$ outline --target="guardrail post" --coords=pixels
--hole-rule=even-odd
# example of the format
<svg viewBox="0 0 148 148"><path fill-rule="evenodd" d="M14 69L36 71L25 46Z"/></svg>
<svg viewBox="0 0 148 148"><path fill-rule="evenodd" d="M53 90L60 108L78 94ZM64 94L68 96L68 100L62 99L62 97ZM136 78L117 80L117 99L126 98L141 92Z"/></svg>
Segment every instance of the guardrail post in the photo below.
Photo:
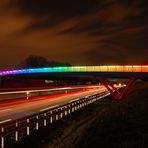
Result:
<svg viewBox="0 0 148 148"><path fill-rule="evenodd" d="M54 122L53 121L52 116L50 118L50 123ZM50 112L51 116L52 114L52 112Z"/></svg>
<svg viewBox="0 0 148 148"><path fill-rule="evenodd" d="M74 105L73 107L74 104L72 102L72 112L74 112Z"/></svg>
<svg viewBox="0 0 148 148"><path fill-rule="evenodd" d="M85 103L85 106L89 105L88 104L88 99Z"/></svg>
<svg viewBox="0 0 148 148"><path fill-rule="evenodd" d="M46 117L46 113L44 113L44 119L45 117L44 122L44 126L48 125L47 124Z"/></svg>
<svg viewBox="0 0 148 148"><path fill-rule="evenodd" d="M50 119L50 123L52 123L53 122L52 117L51 115Z"/></svg>
<svg viewBox="0 0 148 148"><path fill-rule="evenodd" d="M56 114L56 120L58 120L58 114Z"/></svg>
<svg viewBox="0 0 148 148"><path fill-rule="evenodd" d="M86 106L85 105L85 100L83 100L82 107Z"/></svg>
<svg viewBox="0 0 148 148"><path fill-rule="evenodd" d="M65 116L67 116L67 110L65 110Z"/></svg>
<svg viewBox="0 0 148 148"><path fill-rule="evenodd" d="M63 117L63 113L61 111L60 115L61 119Z"/></svg>
<svg viewBox="0 0 148 148"><path fill-rule="evenodd" d="M80 109L80 106L79 103L77 108Z"/></svg>
<svg viewBox="0 0 148 148"><path fill-rule="evenodd" d="M1 129L2 136L1 137L1 148L4 148L4 137L3 136L4 130L3 126Z"/></svg>
<svg viewBox="0 0 148 148"><path fill-rule="evenodd" d="M18 122L16 122L16 126L15 137L15 141L18 141L18 131L17 130L18 126Z"/></svg>
<svg viewBox="0 0 148 148"><path fill-rule="evenodd" d="M68 114L72 113L71 112L70 105L68 109Z"/></svg>
<svg viewBox="0 0 148 148"><path fill-rule="evenodd" d="M72 110L71 105L72 104L69 105L68 114L70 114Z"/></svg>
<svg viewBox="0 0 148 148"><path fill-rule="evenodd" d="M58 112L57 114L58 110L56 110L56 120L58 120Z"/></svg>
<svg viewBox="0 0 148 148"><path fill-rule="evenodd" d="M77 102L75 102L75 106L76 105L74 108L76 112L77 109Z"/></svg>
<svg viewBox="0 0 148 148"><path fill-rule="evenodd" d="M36 130L40 129L39 128L39 126L38 121L36 123ZM36 116L36 121L37 119L38 120L38 116Z"/></svg>
<svg viewBox="0 0 148 148"><path fill-rule="evenodd" d="M28 126L29 122L29 119L27 119L27 135L31 134L30 133L29 124Z"/></svg>
<svg viewBox="0 0 148 148"><path fill-rule="evenodd" d="M84 108L85 106L85 101L87 100L84 100L83 105Z"/></svg>
<svg viewBox="0 0 148 148"><path fill-rule="evenodd" d="M26 92L27 98L28 100L29 98L29 96L30 92L28 91Z"/></svg>
<svg viewBox="0 0 148 148"><path fill-rule="evenodd" d="M64 111L66 117L67 113L67 106L65 106L65 113Z"/></svg>

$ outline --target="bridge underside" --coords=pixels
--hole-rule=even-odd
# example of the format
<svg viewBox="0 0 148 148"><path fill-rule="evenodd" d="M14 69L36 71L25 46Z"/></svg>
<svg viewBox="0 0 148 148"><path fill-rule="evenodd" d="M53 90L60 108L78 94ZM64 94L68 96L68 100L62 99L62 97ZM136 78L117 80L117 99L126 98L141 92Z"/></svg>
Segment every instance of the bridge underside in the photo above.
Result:
<svg viewBox="0 0 148 148"><path fill-rule="evenodd" d="M134 72L98 72L100 73L96 72L81 72L77 73L71 72L73 73L61 73L61 75L66 76L76 76L97 77L101 83L102 84L106 87L111 94L114 99L116 100L120 100L127 97L130 93L132 90L137 79L146 80L148 80L148 73L144 72L146 73ZM126 85L123 89L120 90L115 87L114 86L110 80L107 79L111 79L109 78L124 79L129 79L128 83ZM58 75L58 73L54 73L53 75Z"/></svg>
<svg viewBox="0 0 148 148"><path fill-rule="evenodd" d="M98 72L78 72L80 73L74 72L69 72L67 73L60 73L61 77L62 76L67 77L65 76L84 77L94 77L98 78L101 83L102 84L106 87L111 94L114 99L116 100L120 100L127 97L130 93L133 88L135 83L137 79L146 80L148 80L148 73L132 72ZM120 90L115 87L114 87L113 83L109 80L107 80L112 78L119 79L129 79L128 83L126 85L123 89ZM59 73L51 73L50 72L50 76L55 75L53 76L58 76L59 74ZM47 74L48 75L49 77L49 74Z"/></svg>
<svg viewBox="0 0 148 148"><path fill-rule="evenodd" d="M49 73L38 73L26 74L22 74L6 76L2 76L1 78L3 78L8 77L6 78L13 77L20 77L27 78L42 79L53 77L89 77L98 78L101 83L105 86L114 98L116 100L120 100L128 95L131 91L137 79L146 80L148 80L148 73L146 72L111 72L53 72ZM108 79L111 79L109 78L124 79L129 79L129 81L125 87L125 88L120 91L115 87L114 86Z"/></svg>
<svg viewBox="0 0 148 148"><path fill-rule="evenodd" d="M28 74L30 73L23 74L7 75L0 76L1 78L3 77L24 76L35 76L33 77L38 76L38 77L42 76L46 77L53 76L57 77L61 76L59 77L64 76L69 76L73 77L77 76L76 77L80 76L93 77L91 76L96 77L100 77L104 76L102 77L113 78L129 78L133 77L139 79L137 78L142 79L148 79L148 72L52 72L48 73L32 73Z"/></svg>

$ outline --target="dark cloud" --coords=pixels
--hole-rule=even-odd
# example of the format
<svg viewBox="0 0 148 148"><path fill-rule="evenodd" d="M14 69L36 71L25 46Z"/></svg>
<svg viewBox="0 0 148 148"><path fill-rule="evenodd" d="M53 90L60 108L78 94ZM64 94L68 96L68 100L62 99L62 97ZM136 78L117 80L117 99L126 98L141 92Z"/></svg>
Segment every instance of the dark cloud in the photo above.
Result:
<svg viewBox="0 0 148 148"><path fill-rule="evenodd" d="M61 17L65 16L66 17L70 17L83 14L90 11L91 10L95 7L97 3L96 0L70 0L72 1L66 0L61 0L63 1L57 0L50 0L52 1L46 0L43 1L39 0L18 0L17 3L17 4L24 12L35 16L46 15L51 15Z"/></svg>
<svg viewBox="0 0 148 148"><path fill-rule="evenodd" d="M81 18L80 22L76 25L63 31L62 33L69 33L90 32L97 35L98 34L102 34L106 33L106 29L107 30L113 30L117 32L125 29L125 28L129 28L133 27L146 25L148 24L148 20L146 19L147 15L147 13L144 13L148 10L144 8L145 3L144 2L146 1L118 1L109 0L105 1L104 2L97 6L101 6L99 10L94 11L85 17ZM106 2L109 5L102 5ZM111 32L107 32L108 33L113 33Z"/></svg>
<svg viewBox="0 0 148 148"><path fill-rule="evenodd" d="M131 63L136 64L144 64L147 60L148 50L147 45L148 39L148 35L144 33L147 31L146 27L139 27L135 28L126 28L126 29L115 33L110 36L108 36L106 35L105 37L96 48L84 54L87 55L88 61L90 61L90 64L94 63L98 64L97 63L105 64L103 63L110 64L117 64L115 63L122 64L127 64Z"/></svg>
<svg viewBox="0 0 148 148"><path fill-rule="evenodd" d="M73 0L21 0L1 0L0 3L0 49L1 53L0 58L0 68L11 67L29 55L34 54L40 55L53 60L69 62L73 64L111 64L144 63L147 61L148 49L148 21L147 17L148 9L148 0ZM8 57L8 61L6 57Z"/></svg>
<svg viewBox="0 0 148 148"><path fill-rule="evenodd" d="M87 53L84 53L87 55L87 59L89 62L89 64L97 64L95 65L102 64L108 64L113 65L118 63L119 64L126 64L128 65L129 63L136 64L145 64L147 60L147 49L145 49L137 50L137 51L132 48L130 50L126 48L121 48L123 47L116 45L118 44L109 43L107 44L106 42L106 44L98 46L99 47Z"/></svg>
<svg viewBox="0 0 148 148"><path fill-rule="evenodd" d="M31 16L39 18L42 17L46 17L46 20L41 22L35 23L28 27L28 29L34 29L45 28L49 27L58 23L64 21L73 17L84 15L87 15L91 10L95 9L97 4L96 0L61 0L63 1L58 0L54 0L50 1L48 0L40 1L42 0L17 0L16 3L16 4L21 11L26 14Z"/></svg>

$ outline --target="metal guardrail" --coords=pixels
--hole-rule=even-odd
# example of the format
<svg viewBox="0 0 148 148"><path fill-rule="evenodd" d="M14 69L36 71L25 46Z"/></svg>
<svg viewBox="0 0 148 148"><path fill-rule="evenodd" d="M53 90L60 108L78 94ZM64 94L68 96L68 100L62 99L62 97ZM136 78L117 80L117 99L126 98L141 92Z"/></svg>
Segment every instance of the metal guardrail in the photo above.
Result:
<svg viewBox="0 0 148 148"><path fill-rule="evenodd" d="M0 124L0 135L1 139L0 140L1 144L1 148L5 148L4 147L9 145L22 139L26 136L30 135L33 131L39 130L39 128L47 126L49 124L51 124L56 121L88 105L100 99L109 95L108 91L107 91L100 93L96 93L90 96L82 97L84 98L79 98L78 100L74 100L67 104L61 106L50 108L52 109L45 110L39 113L26 117L16 120Z"/></svg>

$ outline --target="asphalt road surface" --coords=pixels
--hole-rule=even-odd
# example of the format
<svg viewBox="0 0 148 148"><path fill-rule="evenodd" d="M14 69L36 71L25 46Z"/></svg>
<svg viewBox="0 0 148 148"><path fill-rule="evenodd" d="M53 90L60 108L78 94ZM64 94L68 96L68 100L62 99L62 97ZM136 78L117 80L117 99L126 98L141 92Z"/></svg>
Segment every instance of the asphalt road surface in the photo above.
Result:
<svg viewBox="0 0 148 148"><path fill-rule="evenodd" d="M48 96L38 97L33 99L27 100L20 100L3 103L0 104L0 124L13 120L21 118L37 113L54 108L55 107L69 103L73 101L81 99L83 97L84 97L99 93L108 92L105 87L100 87L102 88L96 88L78 91L79 92L73 92L61 94L57 94Z"/></svg>

